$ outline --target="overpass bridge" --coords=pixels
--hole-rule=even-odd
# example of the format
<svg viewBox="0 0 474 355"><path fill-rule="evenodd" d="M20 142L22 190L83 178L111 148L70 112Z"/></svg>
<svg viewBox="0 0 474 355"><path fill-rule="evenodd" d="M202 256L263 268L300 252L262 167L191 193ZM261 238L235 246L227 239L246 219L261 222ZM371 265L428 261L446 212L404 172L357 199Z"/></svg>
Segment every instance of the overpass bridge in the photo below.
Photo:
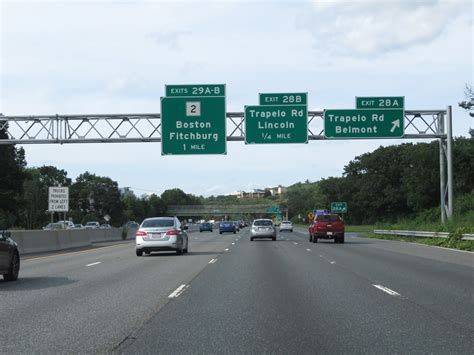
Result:
<svg viewBox="0 0 474 355"><path fill-rule="evenodd" d="M249 205L170 205L167 210L168 214L184 217L205 216L222 216L240 214L250 215L253 214L260 214L273 215L282 213L282 209L280 206L267 204L253 204Z"/></svg>

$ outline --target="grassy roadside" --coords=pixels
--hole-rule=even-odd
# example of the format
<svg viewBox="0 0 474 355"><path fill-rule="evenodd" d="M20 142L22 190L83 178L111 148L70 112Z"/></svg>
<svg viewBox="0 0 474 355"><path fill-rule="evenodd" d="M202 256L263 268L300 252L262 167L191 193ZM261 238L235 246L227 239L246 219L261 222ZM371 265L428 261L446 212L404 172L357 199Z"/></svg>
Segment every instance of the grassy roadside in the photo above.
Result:
<svg viewBox="0 0 474 355"><path fill-rule="evenodd" d="M448 238L427 238L409 237L403 236L385 235L375 234L372 232L367 232L357 235L360 237L367 238L402 241L418 243L431 246L436 246L456 249L468 251L474 251L474 241L467 240L460 240L460 237L458 233L451 233Z"/></svg>

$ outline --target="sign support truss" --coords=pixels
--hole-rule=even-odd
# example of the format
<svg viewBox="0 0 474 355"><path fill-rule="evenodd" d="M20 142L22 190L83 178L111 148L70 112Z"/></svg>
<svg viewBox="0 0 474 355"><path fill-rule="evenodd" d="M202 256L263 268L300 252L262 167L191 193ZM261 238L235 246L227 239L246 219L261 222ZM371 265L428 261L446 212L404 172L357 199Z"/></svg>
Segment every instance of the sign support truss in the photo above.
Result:
<svg viewBox="0 0 474 355"><path fill-rule="evenodd" d="M0 115L0 132L5 132L7 138L0 138L0 145L25 144L57 144L80 143L118 143L141 142L161 142L161 116L157 112L148 114L114 114L58 115L10 116ZM453 179L452 156L452 109L450 105L446 109L432 110L405 110L405 116L404 139L435 139L439 140L441 207L441 219L444 224L447 219L452 219L453 211ZM244 112L226 112L227 124L227 141L245 141ZM324 133L324 111L308 111L308 140L326 140Z"/></svg>

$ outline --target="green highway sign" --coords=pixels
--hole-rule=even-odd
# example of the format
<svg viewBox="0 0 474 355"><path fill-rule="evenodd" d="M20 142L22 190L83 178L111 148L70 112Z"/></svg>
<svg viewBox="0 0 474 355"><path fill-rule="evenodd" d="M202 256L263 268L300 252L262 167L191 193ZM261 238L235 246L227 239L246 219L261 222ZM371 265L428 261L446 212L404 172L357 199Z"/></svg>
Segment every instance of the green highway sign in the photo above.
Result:
<svg viewBox="0 0 474 355"><path fill-rule="evenodd" d="M295 105L307 105L307 93L259 93L259 105L286 105L290 104Z"/></svg>
<svg viewBox="0 0 474 355"><path fill-rule="evenodd" d="M165 85L165 95L168 97L186 97L195 96L202 97L217 96L221 96L225 97L225 84L214 84L212 85L206 84L204 85Z"/></svg>
<svg viewBox="0 0 474 355"><path fill-rule="evenodd" d="M324 110L324 133L326 138L368 138L401 138L404 134L404 110L400 109L348 109L344 110Z"/></svg>
<svg viewBox="0 0 474 355"><path fill-rule="evenodd" d="M280 207L277 205L273 205L269 207L266 210L267 213L272 214L279 214L280 212Z"/></svg>
<svg viewBox="0 0 474 355"><path fill-rule="evenodd" d="M356 108L359 109L404 109L404 97L403 96L399 97L356 97Z"/></svg>
<svg viewBox="0 0 474 355"><path fill-rule="evenodd" d="M262 106L246 106L244 114L245 116L245 140L246 144L264 144L287 143L307 143L308 139L307 128L307 105L288 105L266 106Z"/></svg>
<svg viewBox="0 0 474 355"><path fill-rule="evenodd" d="M331 212L334 213L347 213L347 203L345 202L331 202Z"/></svg>
<svg viewBox="0 0 474 355"><path fill-rule="evenodd" d="M226 154L226 118L225 85L167 85L165 91L172 96L161 98L161 109L162 155L215 154ZM210 96L207 90L213 90L221 95ZM195 92L203 95L194 95ZM179 96L178 92L185 96Z"/></svg>

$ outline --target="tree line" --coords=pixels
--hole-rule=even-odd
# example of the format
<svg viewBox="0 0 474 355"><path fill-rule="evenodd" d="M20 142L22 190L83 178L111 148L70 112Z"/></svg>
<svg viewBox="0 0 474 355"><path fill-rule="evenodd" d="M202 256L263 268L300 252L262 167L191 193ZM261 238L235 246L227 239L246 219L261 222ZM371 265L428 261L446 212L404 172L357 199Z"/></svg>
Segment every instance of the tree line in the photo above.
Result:
<svg viewBox="0 0 474 355"><path fill-rule="evenodd" d="M297 183L287 188L284 197L284 201L293 217L299 214L304 216L315 208L330 208L330 202L343 201L348 203L348 212L345 217L347 222L353 224L371 224L379 222L395 222L403 218L409 218L417 215L428 209L439 207L440 203L439 148L438 142L434 141L430 143L407 143L393 146L381 147L372 152L357 156L344 167L342 177L331 177L314 182ZM474 185L474 140L466 138L454 138L453 145L454 195L457 197L473 193ZM439 219L439 212L434 217Z"/></svg>

